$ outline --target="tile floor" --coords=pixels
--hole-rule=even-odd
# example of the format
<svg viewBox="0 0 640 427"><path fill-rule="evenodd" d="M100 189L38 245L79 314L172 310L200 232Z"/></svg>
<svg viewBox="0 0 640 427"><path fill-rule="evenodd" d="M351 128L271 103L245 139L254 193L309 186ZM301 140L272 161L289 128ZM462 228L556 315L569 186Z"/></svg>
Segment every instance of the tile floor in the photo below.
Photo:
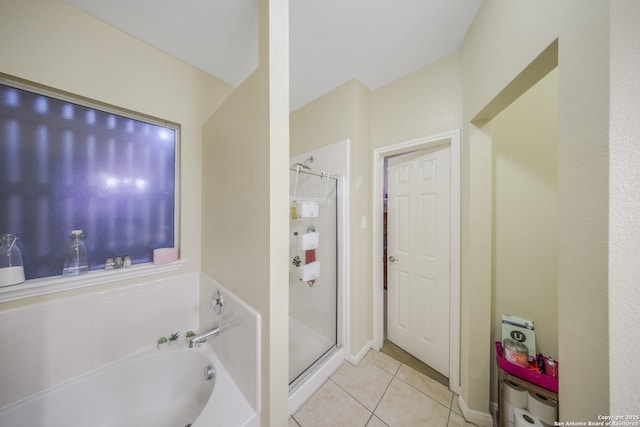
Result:
<svg viewBox="0 0 640 427"><path fill-rule="evenodd" d="M336 426L403 427L431 426L436 427L463 427L474 426L463 419L456 397L446 386L382 352L370 351L356 367L346 361L301 408L297 410L289 420L289 427L331 427Z"/></svg>
<svg viewBox="0 0 640 427"><path fill-rule="evenodd" d="M449 382L448 378L396 345L389 340L385 339L380 352L384 353L425 375L439 382L448 388L449 386Z"/></svg>

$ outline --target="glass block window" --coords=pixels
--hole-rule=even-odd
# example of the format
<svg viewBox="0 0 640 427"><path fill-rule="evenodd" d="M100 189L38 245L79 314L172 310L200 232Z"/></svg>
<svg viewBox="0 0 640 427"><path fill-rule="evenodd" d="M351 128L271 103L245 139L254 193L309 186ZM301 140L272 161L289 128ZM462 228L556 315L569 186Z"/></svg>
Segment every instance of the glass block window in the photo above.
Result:
<svg viewBox="0 0 640 427"><path fill-rule="evenodd" d="M3 81L0 85L0 233L15 233L18 237L27 279L61 275L69 232L73 229L84 229L91 270L103 268L107 258L130 256L133 264L151 262L153 248L174 247L176 207L175 199L177 127L116 112L81 101L76 102L44 91Z"/></svg>

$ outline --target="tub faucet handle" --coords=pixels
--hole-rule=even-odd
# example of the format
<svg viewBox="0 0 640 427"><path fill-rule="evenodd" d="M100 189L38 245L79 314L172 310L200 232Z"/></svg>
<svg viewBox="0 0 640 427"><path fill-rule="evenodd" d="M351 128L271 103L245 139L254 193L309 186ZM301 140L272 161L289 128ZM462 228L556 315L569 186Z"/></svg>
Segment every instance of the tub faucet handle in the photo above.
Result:
<svg viewBox="0 0 640 427"><path fill-rule="evenodd" d="M214 367L211 365L207 365L204 370L204 373L205 381L208 381L214 379L216 374Z"/></svg>

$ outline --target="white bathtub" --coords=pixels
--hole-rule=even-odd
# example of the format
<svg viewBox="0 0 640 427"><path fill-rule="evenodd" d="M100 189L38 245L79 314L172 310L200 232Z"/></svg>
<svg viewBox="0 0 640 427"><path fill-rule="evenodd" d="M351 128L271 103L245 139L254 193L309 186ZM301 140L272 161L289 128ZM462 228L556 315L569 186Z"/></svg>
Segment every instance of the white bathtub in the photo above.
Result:
<svg viewBox="0 0 640 427"><path fill-rule="evenodd" d="M226 427L259 426L259 419L209 346L204 344L199 348L171 348L150 350L96 371L6 407L0 410L0 427L135 427L145 426L162 427L184 427L190 424L194 427ZM216 371L215 380L205 380L205 368L211 364Z"/></svg>

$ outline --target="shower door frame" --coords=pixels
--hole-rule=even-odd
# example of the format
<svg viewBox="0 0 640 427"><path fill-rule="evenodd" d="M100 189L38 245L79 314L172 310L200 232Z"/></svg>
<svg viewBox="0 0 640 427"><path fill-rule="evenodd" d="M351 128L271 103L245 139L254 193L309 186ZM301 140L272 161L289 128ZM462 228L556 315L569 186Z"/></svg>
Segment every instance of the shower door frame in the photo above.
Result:
<svg viewBox="0 0 640 427"><path fill-rule="evenodd" d="M325 178L335 180L335 204L335 301L335 341L333 346L329 348L292 381L289 385L290 393L294 391L312 375L317 367L324 365L327 360L334 359L338 353L340 362L345 359L344 354L347 341L345 321L349 318L345 312L345 298L347 294L344 288L346 276L343 264L347 264L344 257L348 255L348 248L342 249L348 242L344 228L346 212L345 205L349 200L343 193L345 188L344 183L345 177L320 173L311 170L297 169L290 168L290 172L312 175L320 179Z"/></svg>
<svg viewBox="0 0 640 427"><path fill-rule="evenodd" d="M338 179L337 185L338 243L338 319L337 351L324 360L317 370L289 389L288 409L290 414L294 413L327 379L344 361L349 359L350 349L350 300L349 296L350 260L350 228L349 224L350 206L349 196L350 192L349 182L350 170L350 140L346 139L330 145L291 158L291 163L302 162L312 154L315 159L314 164L330 166L333 173Z"/></svg>

